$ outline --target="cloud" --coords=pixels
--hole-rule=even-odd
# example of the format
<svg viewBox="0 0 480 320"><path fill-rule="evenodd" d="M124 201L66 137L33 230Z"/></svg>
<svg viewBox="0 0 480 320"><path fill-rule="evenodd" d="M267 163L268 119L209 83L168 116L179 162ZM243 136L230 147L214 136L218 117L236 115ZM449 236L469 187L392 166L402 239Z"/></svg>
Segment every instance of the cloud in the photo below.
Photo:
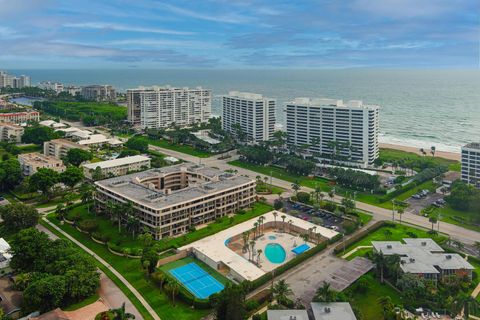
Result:
<svg viewBox="0 0 480 320"><path fill-rule="evenodd" d="M353 4L354 8L374 15L393 18L404 18L427 17L437 16L449 12L452 6L457 6L458 1L446 0L355 0Z"/></svg>
<svg viewBox="0 0 480 320"><path fill-rule="evenodd" d="M62 26L69 28L92 29L108 30L121 31L131 32L146 33L153 33L175 35L191 35L195 34L194 32L173 30L171 29L156 28L144 27L139 27L120 24L111 23L95 22L87 22L83 23L67 23Z"/></svg>
<svg viewBox="0 0 480 320"><path fill-rule="evenodd" d="M206 48L211 49L215 49L221 47L219 44L211 42L204 41L186 40L178 40L162 39L137 38L133 39L114 40L105 43L108 45L113 46L132 46L139 45L137 46L160 47L171 47L194 48L204 49Z"/></svg>
<svg viewBox="0 0 480 320"><path fill-rule="evenodd" d="M253 19L250 17L244 16L234 13L223 13L219 14L218 12L214 12L210 14L207 14L183 8L169 4L165 3L161 4L161 8L172 12L178 14L185 16L191 17L197 19L224 23L239 24L250 23Z"/></svg>

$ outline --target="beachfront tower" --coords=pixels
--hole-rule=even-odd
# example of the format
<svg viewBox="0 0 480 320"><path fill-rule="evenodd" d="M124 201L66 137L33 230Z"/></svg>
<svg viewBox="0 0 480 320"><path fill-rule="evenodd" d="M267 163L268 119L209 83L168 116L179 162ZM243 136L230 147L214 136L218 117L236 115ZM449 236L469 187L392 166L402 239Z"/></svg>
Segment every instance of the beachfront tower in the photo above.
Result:
<svg viewBox="0 0 480 320"><path fill-rule="evenodd" d="M461 160L462 167L461 172L461 180L476 187L480 189L480 143L471 143L462 147Z"/></svg>
<svg viewBox="0 0 480 320"><path fill-rule="evenodd" d="M372 164L379 155L379 144L378 140L379 128L379 106L365 105L360 101L354 100L346 102L334 99L320 99L298 98L286 104L286 129L288 136L288 144L302 152L308 153L320 160L331 163L344 164L365 168Z"/></svg>
<svg viewBox="0 0 480 320"><path fill-rule="evenodd" d="M275 108L276 102L272 99L264 97L260 94L250 93L244 92L232 91L227 95L222 97L222 125L224 130L236 134L238 125L246 135L249 141L256 142L266 141L272 138L275 128Z"/></svg>

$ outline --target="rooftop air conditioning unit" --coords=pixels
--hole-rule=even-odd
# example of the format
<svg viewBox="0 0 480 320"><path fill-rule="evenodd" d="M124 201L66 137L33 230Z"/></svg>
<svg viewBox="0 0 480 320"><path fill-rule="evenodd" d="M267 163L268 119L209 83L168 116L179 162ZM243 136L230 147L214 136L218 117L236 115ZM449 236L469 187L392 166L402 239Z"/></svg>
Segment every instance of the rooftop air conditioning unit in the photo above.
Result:
<svg viewBox="0 0 480 320"><path fill-rule="evenodd" d="M410 258L409 260L411 263L415 262L415 259L414 258Z"/></svg>
<svg viewBox="0 0 480 320"><path fill-rule="evenodd" d="M425 242L421 242L422 247L423 246L426 246L428 244Z"/></svg>
<svg viewBox="0 0 480 320"><path fill-rule="evenodd" d="M331 310L330 307L325 307L324 311L326 312L324 313L330 313Z"/></svg>
<svg viewBox="0 0 480 320"><path fill-rule="evenodd" d="M450 260L451 258L452 260L452 255L446 255L446 259Z"/></svg>
<svg viewBox="0 0 480 320"><path fill-rule="evenodd" d="M387 247L387 249L392 249L392 245L388 244Z"/></svg>

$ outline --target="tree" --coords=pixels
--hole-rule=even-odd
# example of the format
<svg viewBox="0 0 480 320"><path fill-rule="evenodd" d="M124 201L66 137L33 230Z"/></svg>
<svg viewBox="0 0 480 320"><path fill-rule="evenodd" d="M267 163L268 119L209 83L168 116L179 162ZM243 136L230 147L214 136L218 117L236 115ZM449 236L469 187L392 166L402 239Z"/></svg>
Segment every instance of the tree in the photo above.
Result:
<svg viewBox="0 0 480 320"><path fill-rule="evenodd" d="M56 275L52 275L34 282L26 288L23 294L23 307L29 311L40 310L41 312L45 312L61 306L62 301L66 293L66 284L64 276Z"/></svg>
<svg viewBox="0 0 480 320"><path fill-rule="evenodd" d="M388 296L384 296L377 299L378 304L382 307L383 312L385 319L392 311L393 307L394 307L390 297Z"/></svg>
<svg viewBox="0 0 480 320"><path fill-rule="evenodd" d="M279 210L283 208L284 205L282 200L278 199L277 198L274 202L274 208L275 210ZM276 216L279 214L275 212L274 215L275 221L275 225L276 223Z"/></svg>
<svg viewBox="0 0 480 320"><path fill-rule="evenodd" d="M78 148L73 148L68 150L65 158L66 162L73 165L78 167L83 162L92 160L93 156L93 154L89 151Z"/></svg>
<svg viewBox="0 0 480 320"><path fill-rule="evenodd" d="M436 147L435 146L431 146L431 148L430 152L432 155L432 157L435 157L436 149Z"/></svg>
<svg viewBox="0 0 480 320"><path fill-rule="evenodd" d="M263 251L264 250L259 249L258 251L257 249L257 265L260 265L260 257Z"/></svg>
<svg viewBox="0 0 480 320"><path fill-rule="evenodd" d="M387 264L386 259L382 252L374 252L373 256L373 260L376 265L376 268L380 275L381 284L382 283L384 283L384 269L386 265Z"/></svg>
<svg viewBox="0 0 480 320"><path fill-rule="evenodd" d="M180 288L178 284L175 280L174 280L167 282L167 284L165 285L165 289L171 296L171 300L172 298L173 305L175 305L175 298Z"/></svg>
<svg viewBox="0 0 480 320"><path fill-rule="evenodd" d="M87 210L89 213L90 207L90 203L94 200L94 196L95 188L90 184L83 184L81 190L81 198L82 204L86 205L87 206Z"/></svg>
<svg viewBox="0 0 480 320"><path fill-rule="evenodd" d="M315 294L314 299L315 302L334 302L338 299L336 299L337 293L333 290L331 288L330 283L323 281L323 282L322 286L318 288Z"/></svg>
<svg viewBox="0 0 480 320"><path fill-rule="evenodd" d="M309 203L310 199L310 194L306 192L297 192L297 200L300 202L305 203Z"/></svg>
<svg viewBox="0 0 480 320"><path fill-rule="evenodd" d="M12 189L16 186L21 182L23 177L21 168L19 163L17 159L11 158L0 163L0 186L2 190L8 190Z"/></svg>
<svg viewBox="0 0 480 320"><path fill-rule="evenodd" d="M298 180L295 181L295 182L291 184L292 188L295 192L295 196L299 195L298 194L299 189L300 191L300 185Z"/></svg>
<svg viewBox="0 0 480 320"><path fill-rule="evenodd" d="M125 302L118 308L109 310L111 311L111 312L114 316L113 320L122 320L135 319L135 317L133 314L126 312L125 303Z"/></svg>
<svg viewBox="0 0 480 320"><path fill-rule="evenodd" d="M37 224L40 216L37 210L33 207L19 202L20 203L13 203L0 207L0 215L4 221L4 224L7 229L13 231L17 231L28 228L33 227Z"/></svg>
<svg viewBox="0 0 480 320"><path fill-rule="evenodd" d="M51 169L47 168L41 168L31 176L29 181L31 189L35 191L40 190L44 195L51 196L51 190L54 185L59 182L59 174L55 171Z"/></svg>
<svg viewBox="0 0 480 320"><path fill-rule="evenodd" d="M405 212L403 207L399 207L397 211L397 212L399 216L399 223L402 224L402 216L404 213Z"/></svg>
<svg viewBox="0 0 480 320"><path fill-rule="evenodd" d="M125 143L125 146L129 149L136 150L142 153L144 153L148 151L148 146L149 144L147 139L143 137L139 136L135 136L131 138Z"/></svg>
<svg viewBox="0 0 480 320"><path fill-rule="evenodd" d="M293 294L293 293L288 284L284 279L281 279L274 284L272 288L272 292L274 297L278 302L278 303L283 304L287 303L289 295Z"/></svg>
<svg viewBox="0 0 480 320"><path fill-rule="evenodd" d="M216 320L245 320L247 313L245 305L245 293L241 286L228 283L222 291L211 296L210 295L210 300L213 306Z"/></svg>
<svg viewBox="0 0 480 320"><path fill-rule="evenodd" d="M25 143L31 143L39 145L43 145L44 142L59 138L61 137L59 133L55 132L53 128L37 125L32 126L24 128L24 133L21 140Z"/></svg>
<svg viewBox="0 0 480 320"><path fill-rule="evenodd" d="M64 183L67 186L71 188L75 187L79 182L83 180L84 177L83 170L77 167L73 166L69 166L64 172L60 173L59 178L60 182Z"/></svg>
<svg viewBox="0 0 480 320"><path fill-rule="evenodd" d="M29 272L37 270L45 270L47 263L47 258L50 242L48 236L44 233L32 228L30 228L21 230L15 235L10 243L11 247L11 252L13 256L10 265L13 269L22 272Z"/></svg>
<svg viewBox="0 0 480 320"><path fill-rule="evenodd" d="M433 233L434 229L434 223L435 225L438 221L438 219L436 217L432 216L429 217L429 221L432 225L431 226L431 230Z"/></svg>

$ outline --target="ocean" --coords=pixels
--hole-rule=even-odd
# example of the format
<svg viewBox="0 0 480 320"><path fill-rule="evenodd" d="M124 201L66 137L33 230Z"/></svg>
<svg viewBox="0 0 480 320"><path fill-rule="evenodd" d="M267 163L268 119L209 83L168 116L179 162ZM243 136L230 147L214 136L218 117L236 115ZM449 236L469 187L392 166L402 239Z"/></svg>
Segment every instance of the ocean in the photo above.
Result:
<svg viewBox="0 0 480 320"><path fill-rule="evenodd" d="M331 70L224 70L208 69L186 70L119 69L113 70L36 70L6 70L11 73L30 75L34 84L43 81L57 81L67 84L85 85L90 84L111 84L120 91L139 86L162 85L201 87L212 89L215 98L212 108L213 114L221 114L220 96L234 90L259 93L277 99L277 123L284 124L283 103L297 97L323 97L347 100L363 100L365 104L373 104L380 105L381 142L403 145L420 148L430 148L433 144L438 150L459 152L460 146L469 142L480 142L480 70L388 70L366 69Z"/></svg>

